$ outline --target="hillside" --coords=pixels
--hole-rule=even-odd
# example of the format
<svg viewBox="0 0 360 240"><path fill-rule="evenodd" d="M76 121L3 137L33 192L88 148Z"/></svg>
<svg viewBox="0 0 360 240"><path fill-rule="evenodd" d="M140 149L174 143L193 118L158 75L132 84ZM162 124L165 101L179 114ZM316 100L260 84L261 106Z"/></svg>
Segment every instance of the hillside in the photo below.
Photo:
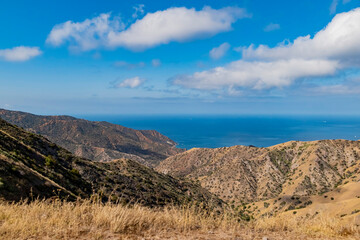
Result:
<svg viewBox="0 0 360 240"><path fill-rule="evenodd" d="M195 184L175 179L157 172L132 160L121 159L106 163L95 162L74 156L73 154L49 141L42 136L27 132L18 127L0 119L0 198L7 200L18 200L26 198L33 199L38 197L47 198L55 196L72 200L79 198L89 198L94 195L99 197L103 201L108 201L125 203L134 202L149 206L162 206L168 203L179 204L194 201L217 205L222 202L207 191Z"/></svg>
<svg viewBox="0 0 360 240"><path fill-rule="evenodd" d="M168 158L157 167L158 171L179 177L186 177L200 182L202 186L222 199L235 205L243 204L254 205L248 212L256 215L266 213L272 213L299 208L305 208L310 209L310 204L315 209L327 206L316 203L328 202L334 206L344 200L352 203L347 205L350 208L343 207L341 214L349 214L360 209L360 194L359 190L360 172L360 142L343 140L322 140L310 142L289 142L266 148L261 148L241 146L228 147L213 149L193 149Z"/></svg>
<svg viewBox="0 0 360 240"><path fill-rule="evenodd" d="M155 166L162 160L184 150L175 147L176 143L167 137L154 130L137 130L106 122L97 122L89 121L68 116L42 116L21 112L0 109L0 118L34 133L42 135L51 141L68 150L77 156L101 162L106 162L116 159L123 158L135 160L147 166Z"/></svg>

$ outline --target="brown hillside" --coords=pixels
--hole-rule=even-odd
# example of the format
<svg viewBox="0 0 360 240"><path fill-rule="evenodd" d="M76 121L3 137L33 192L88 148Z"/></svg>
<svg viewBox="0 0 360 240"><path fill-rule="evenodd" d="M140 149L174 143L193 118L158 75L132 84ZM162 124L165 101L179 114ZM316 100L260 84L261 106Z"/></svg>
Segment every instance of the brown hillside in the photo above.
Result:
<svg viewBox="0 0 360 240"><path fill-rule="evenodd" d="M51 141L61 146L70 151L77 156L101 162L105 162L121 158L132 159L148 166L155 166L162 160L177 153L184 151L175 147L176 143L167 137L154 130L137 130L106 122L94 122L67 116L40 116L22 112L3 110L0 109L0 118L34 133L43 135Z"/></svg>
<svg viewBox="0 0 360 240"><path fill-rule="evenodd" d="M0 119L0 199L17 201L23 199L47 198L55 196L72 200L79 198L89 198L94 195L99 196L102 201L108 201L126 203L131 202L151 206L162 206L169 203L174 204L180 204L194 201L214 205L222 204L220 200L215 197L206 190L195 184L173 178L159 173L135 161L122 159L106 163L100 163L77 157L39 135L27 132Z"/></svg>
<svg viewBox="0 0 360 240"><path fill-rule="evenodd" d="M241 146L213 149L193 149L168 158L157 167L158 171L176 176L187 177L200 182L202 186L226 201L237 203L258 201L282 197L303 196L310 196L325 193L334 190L347 182L360 182L360 142L356 141L336 140L322 140L310 142L290 142L266 148L261 148Z"/></svg>

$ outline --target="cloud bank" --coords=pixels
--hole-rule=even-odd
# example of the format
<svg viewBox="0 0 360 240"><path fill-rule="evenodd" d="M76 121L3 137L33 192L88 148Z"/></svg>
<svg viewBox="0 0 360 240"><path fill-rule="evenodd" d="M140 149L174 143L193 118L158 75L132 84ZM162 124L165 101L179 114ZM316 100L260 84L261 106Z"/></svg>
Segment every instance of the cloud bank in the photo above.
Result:
<svg viewBox="0 0 360 240"><path fill-rule="evenodd" d="M339 65L335 61L317 60L312 60L292 59L290 60L282 60L271 62L264 62L260 61L248 62L241 60L233 62L224 67L219 67L206 71L194 73L193 75L187 76L181 76L174 79L173 83L179 85L189 88L213 90L211 89L219 89L225 87L244 87L259 90L274 87L280 87L289 86L295 79L305 77L315 77L334 74Z"/></svg>
<svg viewBox="0 0 360 240"><path fill-rule="evenodd" d="M0 59L2 59L6 61L15 62L21 62L29 60L33 58L42 54L42 51L37 47L33 47L19 46L17 47L16 47L8 49L0 49Z"/></svg>
<svg viewBox="0 0 360 240"><path fill-rule="evenodd" d="M247 48L242 48L243 60L236 61L222 67L218 67L205 71L195 73L191 75L174 77L173 83L187 88L204 89L220 89L224 88L233 89L234 87L261 90L275 87L280 88L288 86L298 79L334 75L337 71L349 68L358 68L360 64L360 7L349 12L338 14L332 20L324 29L320 31L311 39L310 35L303 37L299 37L292 43L286 44L282 43L275 47L271 48L264 45L257 47L251 46Z"/></svg>
<svg viewBox="0 0 360 240"><path fill-rule="evenodd" d="M205 7L198 11L193 8L178 7L174 7L165 10L152 13L148 13L141 19L137 20L127 28L120 18L113 18L110 13L104 13L91 19L87 19L82 22L76 22L68 21L54 26L47 38L46 42L51 45L57 47L65 44L69 44L70 48L81 51L87 51L99 48L111 48L122 47L137 51L148 49L163 44L167 44L171 42L181 42L214 35L223 32L232 30L232 24L240 18L249 17L245 10L237 7L227 7L219 9L213 9L209 7Z"/></svg>

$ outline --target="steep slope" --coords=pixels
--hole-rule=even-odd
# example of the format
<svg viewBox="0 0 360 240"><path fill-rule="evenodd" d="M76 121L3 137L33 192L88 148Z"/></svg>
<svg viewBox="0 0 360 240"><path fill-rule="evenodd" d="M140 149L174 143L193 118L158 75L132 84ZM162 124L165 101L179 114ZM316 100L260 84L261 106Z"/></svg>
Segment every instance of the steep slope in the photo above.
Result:
<svg viewBox="0 0 360 240"><path fill-rule="evenodd" d="M329 218L339 217L346 221L347 220L360 225L360 188L359 179L352 179L352 181L345 181L345 183L328 192L314 195L285 195L263 201L256 202L243 205L243 208L246 209L245 213L257 217L266 215L271 216L279 214L289 215L290 218L295 215L298 217L305 219L312 218L318 215L325 216Z"/></svg>
<svg viewBox="0 0 360 240"><path fill-rule="evenodd" d="M213 205L221 204L221 201L199 186L195 184L175 179L157 172L132 160L121 159L106 163L95 162L76 157L66 150L54 144L43 137L23 130L0 119L0 198L17 201L26 198L45 198L56 196L72 200L78 198L88 198L94 195L98 196L104 201L119 201L125 203L133 201L150 206L160 206L170 203L179 204L192 201L204 202Z"/></svg>
<svg viewBox="0 0 360 240"><path fill-rule="evenodd" d="M176 143L167 137L154 130L135 130L118 125L105 122L94 122L67 116L40 116L22 112L3 110L0 109L0 117L6 121L19 126L34 133L43 135L51 141L67 149L77 156L101 162L106 162L115 159L123 158L135 160L148 166L155 166L162 160L170 156L183 151L175 147Z"/></svg>
<svg viewBox="0 0 360 240"><path fill-rule="evenodd" d="M261 148L241 146L236 146L228 148L208 149L193 149L168 158L157 167L158 171L179 177L187 177L200 182L202 186L226 201L236 203L260 201L279 197L308 196L329 192L347 182L358 182L360 178L360 142L356 141L336 140L324 140L309 142L290 142L266 148Z"/></svg>

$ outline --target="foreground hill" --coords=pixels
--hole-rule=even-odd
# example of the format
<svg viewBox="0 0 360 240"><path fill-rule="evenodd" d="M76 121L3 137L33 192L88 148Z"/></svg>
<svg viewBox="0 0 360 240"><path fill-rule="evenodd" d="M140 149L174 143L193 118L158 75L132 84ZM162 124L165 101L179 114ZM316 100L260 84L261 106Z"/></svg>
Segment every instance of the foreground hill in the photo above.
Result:
<svg viewBox="0 0 360 240"><path fill-rule="evenodd" d="M137 130L106 122L94 122L67 116L42 116L21 112L0 109L0 117L9 122L37 134L43 135L51 141L65 148L77 156L101 162L106 162L115 159L123 158L135 160L148 166L155 166L162 160L170 156L183 151L175 147L176 143L167 137L154 130Z"/></svg>
<svg viewBox="0 0 360 240"><path fill-rule="evenodd" d="M334 204L333 207L337 206L336 201L347 201L349 209L343 208L343 214L357 213L360 208L360 142L343 140L324 140L309 142L290 142L266 148L261 148L241 146L228 147L213 149L193 149L168 158L157 167L158 171L179 177L187 177L200 182L203 187L229 203L238 204L260 202L252 208L250 213L261 214L267 212L278 212L313 206L314 213L320 209L314 207L318 203L324 202Z"/></svg>
<svg viewBox="0 0 360 240"><path fill-rule="evenodd" d="M0 198L7 200L18 200L26 198L32 199L37 197L46 198L56 196L73 200L77 198L88 198L94 195L98 196L102 201L125 202L135 201L141 204L151 206L161 206L169 203L180 204L185 202L196 201L217 205L222 203L211 194L197 185L175 179L157 172L132 160L121 159L106 163L94 162L75 156L63 148L59 147L42 136L27 132L20 128L0 119Z"/></svg>

